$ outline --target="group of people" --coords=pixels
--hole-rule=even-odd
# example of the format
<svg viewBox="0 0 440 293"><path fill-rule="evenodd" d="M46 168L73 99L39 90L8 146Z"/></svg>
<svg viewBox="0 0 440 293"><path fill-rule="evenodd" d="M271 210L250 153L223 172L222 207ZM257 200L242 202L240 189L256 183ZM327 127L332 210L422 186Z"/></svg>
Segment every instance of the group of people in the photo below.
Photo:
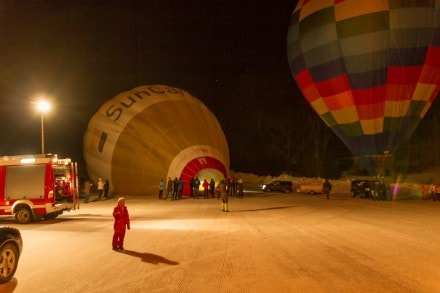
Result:
<svg viewBox="0 0 440 293"><path fill-rule="evenodd" d="M98 200L108 199L109 197L109 180L104 180L101 178L99 178L97 184ZM91 181L87 180L84 182L84 186L83 188L85 199L84 198L84 203L88 203L90 199L91 191L93 184Z"/></svg>
<svg viewBox="0 0 440 293"><path fill-rule="evenodd" d="M190 197L194 198L195 199L199 199L200 197L200 186L202 186L203 190L203 199L207 199L211 196L212 199L215 195L215 181L211 178L209 182L205 179L202 183L198 178L199 177L195 177L190 180L189 185L190 183Z"/></svg>
<svg viewBox="0 0 440 293"><path fill-rule="evenodd" d="M204 179L203 182L197 177L193 177L189 182L190 192L190 197L198 200L201 196L201 190L203 193L203 199L215 198L219 199L221 195L220 184L218 186L217 191L214 179L212 177L210 180ZM173 181L169 176L166 185L164 180L160 179L158 187L158 198L160 199L167 200L170 196L171 200L175 200L182 199L182 193L184 186L184 181L180 178L176 177ZM229 177L222 180L225 185L226 192L228 193L228 196L235 196L242 198L244 194L243 191L243 180L241 179L236 180L232 177ZM166 191L166 195L164 195L164 191Z"/></svg>
<svg viewBox="0 0 440 293"><path fill-rule="evenodd" d="M216 198L222 200L222 211L229 212L228 199L231 196L238 196L239 198L243 198L243 180L241 179L236 180L232 177L228 177L220 181L216 189L215 183L214 179L211 178L209 182L205 178L202 183L198 177L194 177L189 181L190 189L190 197L196 199L200 199L200 186L202 186L203 194L203 199ZM173 181L169 176L166 185L164 180L160 179L158 187L159 191L158 196L159 199L167 200L169 196L172 201L182 199L182 194L184 183L182 179L176 177ZM166 189L166 194L164 197L164 192Z"/></svg>
<svg viewBox="0 0 440 293"><path fill-rule="evenodd" d="M171 196L171 200L175 200L182 199L182 193L184 185L184 181L180 178L175 177L174 181L170 176L168 179L166 186L166 195L167 196L163 197L163 193L165 189L165 183L162 178L161 180L160 178L159 185L159 199L167 200L169 196L170 198Z"/></svg>
<svg viewBox="0 0 440 293"><path fill-rule="evenodd" d="M225 179L226 189L229 196L237 197L239 198L243 198L244 193L243 188L243 180L240 178L236 180L234 177L229 177Z"/></svg>

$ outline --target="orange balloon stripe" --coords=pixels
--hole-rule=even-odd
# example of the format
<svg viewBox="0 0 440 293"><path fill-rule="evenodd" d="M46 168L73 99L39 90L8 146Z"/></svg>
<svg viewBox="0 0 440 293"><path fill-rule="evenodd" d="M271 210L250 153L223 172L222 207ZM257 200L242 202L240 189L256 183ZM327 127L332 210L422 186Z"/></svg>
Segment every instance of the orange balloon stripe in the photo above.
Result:
<svg viewBox="0 0 440 293"><path fill-rule="evenodd" d="M360 120L369 120L373 119L382 118L384 115L384 104L386 104L382 101L383 102L374 103L367 105L357 105L356 109Z"/></svg>
<svg viewBox="0 0 440 293"><path fill-rule="evenodd" d="M332 96L328 96L323 98L328 109L332 111L347 108L354 107L355 105L353 101L352 91L346 91Z"/></svg>
<svg viewBox="0 0 440 293"><path fill-rule="evenodd" d="M388 0L370 0L366 1L352 0L347 0L343 1L335 1L335 20L338 21L359 16L362 15L369 14L382 11L388 11L389 9Z"/></svg>

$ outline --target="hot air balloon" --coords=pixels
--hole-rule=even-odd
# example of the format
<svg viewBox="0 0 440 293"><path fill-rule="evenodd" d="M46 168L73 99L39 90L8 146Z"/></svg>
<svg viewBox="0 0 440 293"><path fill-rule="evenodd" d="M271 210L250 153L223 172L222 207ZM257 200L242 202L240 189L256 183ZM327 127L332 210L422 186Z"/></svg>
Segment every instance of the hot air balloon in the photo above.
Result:
<svg viewBox="0 0 440 293"><path fill-rule="evenodd" d="M201 180L213 178L217 182L224 178L229 170L229 154L227 141L219 123L210 110L200 101L181 89L163 85L141 86L119 94L102 105L96 114L91 118L84 136L84 157L89 175L96 183L97 178L109 179L111 191L118 194L156 194L158 190L159 179L180 178L185 182L183 194L190 194L189 180L197 176Z"/></svg>
<svg viewBox="0 0 440 293"><path fill-rule="evenodd" d="M303 95L315 111L343 142L353 154L361 158L365 168L372 173L376 173L373 157L394 154L402 146L406 144L436 98L439 91L440 79L440 36L439 32L440 16L440 1L428 0L413 1L395 0L344 1L300 0L292 14L287 37L288 59L292 74Z"/></svg>

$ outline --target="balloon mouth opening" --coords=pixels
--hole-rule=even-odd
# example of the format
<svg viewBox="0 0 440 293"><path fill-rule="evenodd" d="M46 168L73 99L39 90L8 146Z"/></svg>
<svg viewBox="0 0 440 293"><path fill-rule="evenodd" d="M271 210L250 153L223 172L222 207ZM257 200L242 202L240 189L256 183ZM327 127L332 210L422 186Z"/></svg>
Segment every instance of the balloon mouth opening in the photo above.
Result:
<svg viewBox="0 0 440 293"><path fill-rule="evenodd" d="M200 157L192 160L186 164L181 173L180 177L185 183L183 187L182 194L188 196L191 194L189 183L193 178L198 178L202 187L202 182L205 180L209 182L212 178L217 186L219 182L227 176L227 172L225 167L223 163L215 158L211 157Z"/></svg>

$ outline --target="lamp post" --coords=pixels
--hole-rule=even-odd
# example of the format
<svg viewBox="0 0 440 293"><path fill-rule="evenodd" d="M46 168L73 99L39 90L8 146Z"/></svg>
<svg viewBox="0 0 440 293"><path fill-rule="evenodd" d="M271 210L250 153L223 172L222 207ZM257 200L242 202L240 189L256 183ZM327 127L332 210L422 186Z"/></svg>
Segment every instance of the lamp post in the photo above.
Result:
<svg viewBox="0 0 440 293"><path fill-rule="evenodd" d="M42 154L45 154L44 141L44 114L50 110L51 109L51 105L48 101L42 100L41 100L36 103L38 111L41 113L41 144Z"/></svg>

